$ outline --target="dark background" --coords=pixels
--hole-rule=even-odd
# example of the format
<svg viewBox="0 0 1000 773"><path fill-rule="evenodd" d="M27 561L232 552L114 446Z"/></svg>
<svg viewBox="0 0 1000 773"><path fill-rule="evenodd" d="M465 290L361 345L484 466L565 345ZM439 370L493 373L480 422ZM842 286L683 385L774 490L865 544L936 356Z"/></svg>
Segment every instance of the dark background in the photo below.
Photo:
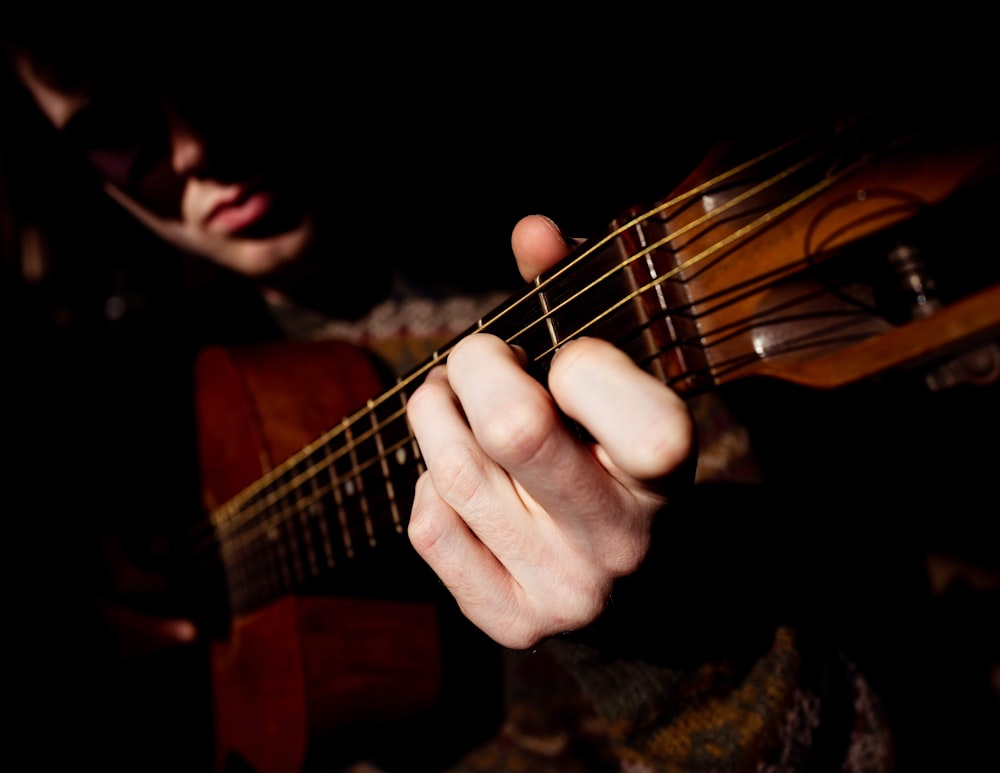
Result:
<svg viewBox="0 0 1000 773"><path fill-rule="evenodd" d="M873 18L869 12L840 6L809 17L769 17L760 12L641 14L605 9L595 18L553 20L493 7L436 15L422 8L368 16L352 8L331 21L311 14L212 23L193 33L183 12L132 25L64 20L72 38L86 28L123 74L194 80L208 99L248 118L247 138L262 130L290 139L279 146L292 160L311 159L312 184L327 199L337 259L354 268L348 290L385 262L404 261L418 272L475 287L517 284L509 247L510 228L525 213L547 213L572 236L591 236L627 206L664 198L718 138L754 133L781 134L812 119L873 105L946 117L954 107L991 99L995 73L984 19ZM33 222L49 241L53 264L45 282L25 287L16 273L14 248L4 231L5 420L16 461L7 471L9 491L25 492L10 512L8 569L19 592L10 614L22 663L11 702L29 727L46 730L43 739L25 738L32 752L72 759L91 756L87 743L108 733L125 759L169 740L159 759L167 770L204 737L208 716L189 707L201 674L197 659L117 666L109 673L91 645L89 583L104 581L90 540L107 527L141 540L147 526L174 533L197 517L186 367L192 352L207 340L230 342L268 335L242 281L162 248L95 190L86 170L75 165L35 117L10 110L2 126L5 224ZM867 404L779 389L733 396L758 433L776 482L789 487L804 520L807 551L833 532L837 543L862 545L868 558L888 547L880 592L896 589L894 570L928 547L943 547L988 563L996 559L983 535L996 513L988 472L995 467L996 394L899 403L883 393ZM865 618L886 653L907 642L891 680L911 731L939 760L978 752L996 705L980 679L996 638L981 597L958 588L949 600L916 609L916 628L891 631L894 616ZM124 317L109 319L104 305L112 296L127 301ZM926 488L895 488L902 479L927 483ZM917 461L891 456L905 448Z"/></svg>

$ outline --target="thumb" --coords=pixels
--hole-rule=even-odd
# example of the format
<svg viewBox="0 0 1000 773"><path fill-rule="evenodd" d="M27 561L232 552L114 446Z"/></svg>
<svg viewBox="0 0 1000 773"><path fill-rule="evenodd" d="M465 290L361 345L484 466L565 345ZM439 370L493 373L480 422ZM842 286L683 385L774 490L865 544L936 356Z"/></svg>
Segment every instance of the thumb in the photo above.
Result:
<svg viewBox="0 0 1000 773"><path fill-rule="evenodd" d="M523 218L515 225L511 238L511 244L520 273L526 281L530 281L549 268L570 252L575 245L574 241L567 238L553 221L543 215L531 215Z"/></svg>
<svg viewBox="0 0 1000 773"><path fill-rule="evenodd" d="M184 618L170 617L158 617L103 599L99 603L101 615L111 635L114 653L122 657L145 657L175 646L193 643L198 639L198 629L192 621Z"/></svg>

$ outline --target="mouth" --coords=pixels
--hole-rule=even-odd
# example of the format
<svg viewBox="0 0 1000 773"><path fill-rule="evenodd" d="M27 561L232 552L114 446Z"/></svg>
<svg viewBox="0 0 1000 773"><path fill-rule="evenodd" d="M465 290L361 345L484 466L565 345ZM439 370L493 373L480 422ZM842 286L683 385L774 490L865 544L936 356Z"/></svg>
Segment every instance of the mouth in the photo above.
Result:
<svg viewBox="0 0 1000 773"><path fill-rule="evenodd" d="M267 216L274 206L274 194L266 191L255 191L251 190L219 204L210 213L206 220L210 229L228 235L238 235L242 232L253 227Z"/></svg>

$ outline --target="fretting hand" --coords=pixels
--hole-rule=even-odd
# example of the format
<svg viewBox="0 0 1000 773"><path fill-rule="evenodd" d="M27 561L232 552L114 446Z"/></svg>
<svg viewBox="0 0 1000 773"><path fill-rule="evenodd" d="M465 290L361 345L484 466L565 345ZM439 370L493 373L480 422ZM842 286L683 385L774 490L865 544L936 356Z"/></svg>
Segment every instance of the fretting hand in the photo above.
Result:
<svg viewBox="0 0 1000 773"><path fill-rule="evenodd" d="M666 504L666 480L691 457L693 429L686 404L662 383L639 368L627 355L601 339L584 338L564 345L552 360L547 390L526 372L519 351L490 334L473 334L457 344L444 365L433 369L408 402L409 417L428 469L419 479L408 533L414 547L453 594L464 614L498 643L516 649L531 647L545 637L587 626L604 610L614 579L636 570L648 551L653 517ZM564 256L569 248L554 224L539 215L523 218L513 230L512 245L522 275L529 280ZM584 427L597 442L582 442L564 421L561 412Z"/></svg>

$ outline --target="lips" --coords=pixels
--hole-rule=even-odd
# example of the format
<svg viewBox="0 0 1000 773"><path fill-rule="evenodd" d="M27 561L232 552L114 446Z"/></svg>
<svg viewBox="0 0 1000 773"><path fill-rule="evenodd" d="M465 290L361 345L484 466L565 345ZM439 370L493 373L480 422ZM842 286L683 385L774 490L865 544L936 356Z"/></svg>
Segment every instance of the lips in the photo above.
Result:
<svg viewBox="0 0 1000 773"><path fill-rule="evenodd" d="M274 193L263 191L253 191L243 195L239 196L217 206L212 210L207 219L207 224L211 230L228 234L235 234L252 226L264 218L270 211L274 202Z"/></svg>

